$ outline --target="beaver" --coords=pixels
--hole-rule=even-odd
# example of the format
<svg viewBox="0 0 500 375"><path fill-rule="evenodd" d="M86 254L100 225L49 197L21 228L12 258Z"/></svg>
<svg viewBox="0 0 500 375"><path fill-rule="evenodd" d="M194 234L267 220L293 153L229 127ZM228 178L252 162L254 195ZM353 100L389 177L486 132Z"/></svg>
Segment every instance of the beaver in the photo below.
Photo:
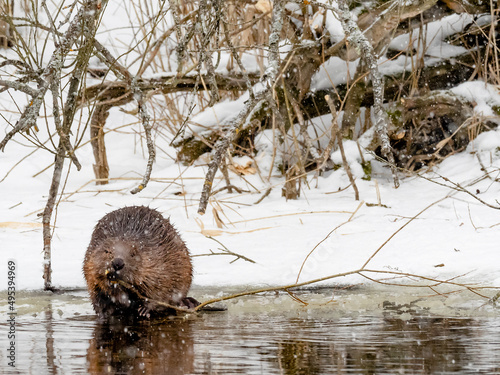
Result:
<svg viewBox="0 0 500 375"><path fill-rule="evenodd" d="M83 270L94 309L101 319L106 319L115 316L140 317L148 317L161 314L172 314L176 310L169 309L155 302L160 301L173 306L193 308L200 304L194 299L187 296L192 280L192 266L188 249L178 233L169 220L164 218L157 210L143 206L129 206L107 213L95 226L90 243L85 255Z"/></svg>

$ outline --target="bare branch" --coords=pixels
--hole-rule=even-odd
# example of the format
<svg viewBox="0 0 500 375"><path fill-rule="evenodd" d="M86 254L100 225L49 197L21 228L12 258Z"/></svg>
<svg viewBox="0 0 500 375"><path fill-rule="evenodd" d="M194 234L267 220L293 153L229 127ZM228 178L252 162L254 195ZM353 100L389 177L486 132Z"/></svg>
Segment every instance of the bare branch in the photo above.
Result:
<svg viewBox="0 0 500 375"><path fill-rule="evenodd" d="M31 97L35 97L39 95L39 90L37 90L26 84L16 81L12 81L0 80L0 86L3 86L7 88L12 88L19 91L23 92L31 96Z"/></svg>
<svg viewBox="0 0 500 375"><path fill-rule="evenodd" d="M408 225L419 216L430 208L437 204L438 203L448 198L448 196L446 196L432 203L419 212L397 230L376 250L368 259L363 265L360 270L364 270L368 264L380 251L393 237Z"/></svg>
<svg viewBox="0 0 500 375"><path fill-rule="evenodd" d="M154 91L165 94L186 91L190 89L201 90L206 89L200 83L194 75L178 77L174 74L163 74L161 77L137 79L136 85L141 91L145 92ZM100 101L113 99L123 97L113 105L123 105L133 100L131 93L129 79L124 82L105 82L88 87L79 99L80 104L87 103L96 100ZM215 73L215 80L219 90L230 91L234 91L245 90L247 84L245 75L238 73L226 75ZM258 74L250 74L248 77L251 84L257 83L259 79ZM204 82L206 77L202 75ZM122 99L127 101L122 103ZM210 84L206 87L209 88Z"/></svg>
<svg viewBox="0 0 500 375"><path fill-rule="evenodd" d="M263 77L268 80L269 87L274 87L274 83L277 78L280 66L279 63L279 43L281 31L283 27L283 22L284 0L278 0L273 2L272 23L272 29L269 38L268 66Z"/></svg>
<svg viewBox="0 0 500 375"><path fill-rule="evenodd" d="M204 214L208 203L215 175L221 163L223 156L236 135L246 124L253 113L259 109L266 102L272 108L276 107L274 98L271 92L273 88L279 72L279 39L283 25L283 18L284 0L278 0L274 2L272 28L269 44L269 50L268 57L269 65L264 75L267 85L265 89L256 95L255 99L249 99L245 106L238 115L232 122L224 137L218 140L212 152L212 159L209 165L201 195L198 211L199 214Z"/></svg>
<svg viewBox="0 0 500 375"><path fill-rule="evenodd" d="M34 104L25 111L13 131L9 132L0 146L4 147L6 142L18 131L25 130L36 123L40 108L47 90L52 91L54 123L59 137L59 143L55 157L54 170L48 198L43 214L43 236L44 268L43 277L45 290L53 290L51 279L51 219L59 188L66 153L68 153L78 168L82 168L76 158L69 140L69 136L76 105L77 90L80 86L80 81L93 48L93 42L96 29L95 25L100 13L100 0L89 0L84 3L71 23L67 31L61 39L47 66L42 74L43 84L34 100ZM63 115L65 121L61 122L61 110L59 104L62 64L69 50L76 40L82 34L86 35L84 44L85 48L81 48L78 55L76 65L70 83L70 88Z"/></svg>
<svg viewBox="0 0 500 375"><path fill-rule="evenodd" d="M101 43L94 39L94 44L95 48L98 53L97 55L103 63L105 63L110 69L110 70L114 72L117 77L120 77L126 81L130 81L132 78L132 76L128 70L120 64L118 63L118 59L113 56L106 47L104 47Z"/></svg>
<svg viewBox="0 0 500 375"><path fill-rule="evenodd" d="M341 155L344 167L349 179L355 193L355 200L359 200L359 191L356 184L348 163L346 157L343 145L343 138L338 125L337 120L337 114L334 103L328 94L325 98L330 108L332 115L332 123L333 131L335 131L338 145Z"/></svg>
<svg viewBox="0 0 500 375"><path fill-rule="evenodd" d="M217 85L215 79L215 68L213 64L211 51L208 49L211 38L218 25L218 19L211 21L216 25L207 25L207 21L211 20L207 16L209 13L207 4L207 0L200 0L199 5L198 21L202 42L198 64L198 73L201 77L201 67L204 62L207 70L207 78L210 85L210 101L208 106L212 106L221 99L220 97ZM216 18L220 16L217 11L217 0L213 2L216 12L215 16Z"/></svg>
<svg viewBox="0 0 500 375"><path fill-rule="evenodd" d="M4 151L5 146L10 139L18 132L25 131L35 124L45 95L53 81L56 79L56 75L60 72L64 59L67 55L79 36L82 34L82 24L88 23L89 15L93 15L93 22L97 19L101 5L101 0L86 0L81 7L70 24L67 30L61 38L41 76L41 85L37 94L24 112L14 128L9 132L0 143L0 150Z"/></svg>
<svg viewBox="0 0 500 375"><path fill-rule="evenodd" d="M148 160L146 170L142 181L140 185L139 185L130 192L133 194L135 194L143 190L147 185L150 179L152 169L156 154L153 139L152 141L150 118L148 111L146 106L144 93L137 87L136 82L136 77L132 81L132 90L137 101L138 105L138 112L142 122L146 137L146 142L148 150Z"/></svg>
<svg viewBox="0 0 500 375"><path fill-rule="evenodd" d="M265 90L253 100L249 100L245 106L231 123L224 137L219 139L215 145L212 154L212 159L208 167L198 209L198 213L203 215L205 213L211 193L214 178L217 171L222 162L222 158L237 133L244 128L249 122L248 120L254 112L258 110L265 102L265 95L269 92Z"/></svg>
<svg viewBox="0 0 500 375"><path fill-rule="evenodd" d="M207 254L202 254L192 255L192 257L211 256L222 255L226 255L233 256L236 258L229 263L233 263L236 261L240 259L242 259L248 262L253 263L255 264L256 262L249 258L240 254L234 252L228 249L223 243L216 239L210 236L206 236L207 238L212 240L216 242L222 246L224 248L220 248L218 249L222 251L220 253L216 253L211 250L210 249L211 252Z"/></svg>

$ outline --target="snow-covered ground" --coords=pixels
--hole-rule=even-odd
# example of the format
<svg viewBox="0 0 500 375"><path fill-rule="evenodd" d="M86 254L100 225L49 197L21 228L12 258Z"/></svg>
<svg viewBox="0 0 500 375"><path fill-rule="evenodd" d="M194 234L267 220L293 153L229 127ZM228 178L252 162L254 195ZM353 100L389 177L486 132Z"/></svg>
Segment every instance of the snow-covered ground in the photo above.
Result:
<svg viewBox="0 0 500 375"><path fill-rule="evenodd" d="M379 270L398 271L445 279L465 274L460 280L476 281L500 287L498 239L500 235L500 210L489 208L464 192L457 192L419 177L402 177L401 187L394 189L390 173L372 159L374 170L372 182L357 178L362 203L355 201L352 188L339 191L350 183L342 168L316 178L312 172L303 184L300 199L286 201L281 195L282 177L274 177L268 185L257 173L244 175L244 179L230 171L232 183L250 192L230 194L222 192L215 196L204 216L197 215L197 205L206 168L202 165L188 167L175 163L164 152L174 154L173 150L162 144L154 170L151 184L137 196L128 193L138 182L147 161L131 135L112 132L106 135L112 182L104 187L94 186L90 145L83 147L78 154L84 165L80 173L72 168L59 204L53 244L53 284L58 287L83 287L84 282L81 270L83 258L95 222L108 211L127 205L146 205L159 209L175 223L194 256L218 251L222 246L205 235L210 235L230 250L256 261L252 263L226 255L194 257L194 284L203 286L226 285L278 285L294 283L304 259L314 249L304 266L299 280L303 281L358 269L392 234L412 217L434 202L447 197L421 214L386 244L370 262L367 268ZM50 164L54 158L47 152L37 151L13 169L14 164L31 150L12 141L0 157L0 177L8 175L0 184L0 208L1 258L17 260L17 288L42 289L42 237L39 213L43 210L51 177ZM425 177L447 184L436 175L445 176L492 205L498 206L500 184L492 179L498 177L500 164L500 132L490 131L480 135L465 152L449 157ZM358 177L362 177L357 147L349 141L346 145L353 171ZM328 281L343 284L365 281L358 275ZM113 110L109 124L124 123L126 114ZM254 204L270 186L273 190L260 204ZM383 207L367 205L377 203L376 178ZM217 227L214 210L225 225L221 228ZM0 270L0 280L6 280L6 264ZM478 156L489 171L489 178L481 168ZM270 154L259 155L263 166ZM224 186L220 176L214 189ZM0 287L6 288L6 281Z"/></svg>
<svg viewBox="0 0 500 375"><path fill-rule="evenodd" d="M287 201L280 195L284 180L273 167L271 180L267 180L272 157L266 133L260 134L257 170L255 165L242 177L230 171L231 183L247 191L240 194L223 192L214 196L205 215L197 215L198 203L205 173L207 157L188 167L174 161L176 150L169 146L169 139L157 137L157 157L151 181L146 189L135 196L129 193L140 181L146 165L145 144L136 136L141 130L136 118L114 108L107 121L106 143L111 175L110 185L96 186L93 181L93 153L88 143L76 150L83 167L79 173L73 166L67 180L64 172L64 192L59 202L52 246L53 284L57 287L83 287L82 262L94 224L107 212L126 205L145 205L156 208L171 218L187 243L194 258L194 284L198 286L239 286L286 285L359 269L379 249L366 267L373 270L410 273L444 280L462 276L456 282L477 282L483 285L500 287L500 254L498 246L500 235L500 210L488 207L467 193L454 191L440 176L444 176L491 205L498 207L500 184L495 180L500 174L500 132L493 130L479 135L463 153L451 156L422 177L401 175L401 186L395 190L389 171L373 159L372 181L364 181L357 144L347 141L345 147L363 203L356 201L343 168L317 177L313 171L302 184L300 199ZM23 137L17 134L0 155L0 257L0 291L7 288L7 259L17 262L17 289L39 289L43 288L41 214L45 205L52 174L53 155L46 151L33 149ZM495 115L491 108L500 104L497 88L471 81L454 90L457 95L473 98L477 103L476 110L487 116ZM331 60L313 81L314 88L325 88L331 72L337 77L345 77L348 73L345 62ZM225 102L197 117L205 125L210 125L210 115L215 119L228 118L235 114L235 102ZM328 280L324 283L345 285L370 282L357 274ZM221 244L231 251L252 259L253 263L227 255L204 256L211 252L220 253ZM0 101L7 119L13 106L10 96L2 94ZM107 13L106 23L116 23L124 15L116 10ZM428 208L380 248L396 231L427 207ZM98 37L104 42L107 28L104 22ZM213 190L225 186L219 173ZM130 37L125 28L122 34L113 34L123 41ZM22 95L15 92L15 102L24 103ZM255 204L270 187L272 192L259 203ZM371 277L384 278L392 275L371 273ZM331 158L338 163L341 159L337 151ZM0 124L2 131L8 130L2 117ZM380 193L381 206L377 205L377 185ZM323 116L323 122L329 126L330 118ZM247 160L234 159L244 166ZM41 135L45 125L40 119ZM119 56L120 48L111 51ZM416 281L396 279L407 283ZM349 71L355 71L354 62Z"/></svg>

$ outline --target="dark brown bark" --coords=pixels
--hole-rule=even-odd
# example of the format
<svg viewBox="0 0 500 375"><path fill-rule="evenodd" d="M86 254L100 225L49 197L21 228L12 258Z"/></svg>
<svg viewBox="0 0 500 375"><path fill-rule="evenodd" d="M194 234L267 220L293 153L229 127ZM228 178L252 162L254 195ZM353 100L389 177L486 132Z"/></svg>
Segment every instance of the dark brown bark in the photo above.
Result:
<svg viewBox="0 0 500 375"><path fill-rule="evenodd" d="M491 10L490 5L490 0L442 0L449 8L458 13L463 13L474 14L490 12ZM491 4L498 6L497 1L495 0Z"/></svg>
<svg viewBox="0 0 500 375"><path fill-rule="evenodd" d="M337 142L338 146L341 156L344 169L349 179L355 193L355 200L359 201L359 191L356 184L346 157L343 145L343 137L339 128L337 120L337 112L334 103L328 95L325 98L328 104L331 111L332 117L332 133L336 133Z"/></svg>
<svg viewBox="0 0 500 375"><path fill-rule="evenodd" d="M419 97L407 98L392 106L390 110L393 126L389 133L397 165L402 168L413 170L419 169L437 162L449 155L458 152L463 151L470 141L469 137L472 131L477 134L488 127L487 121L473 116L473 104L447 92L438 92Z"/></svg>
<svg viewBox="0 0 500 375"><path fill-rule="evenodd" d="M343 109L344 110L344 114L342 118L342 123L341 130L343 138L354 139L354 132L357 119L360 114L361 104L364 98L366 89L366 82L365 78L368 74L365 64L360 63L357 68Z"/></svg>
<svg viewBox="0 0 500 375"><path fill-rule="evenodd" d="M166 75L163 77L148 79L138 79L136 84L138 89L145 93L152 91L168 94L178 92L187 92L195 89L198 90L210 89L210 84L206 76L201 80L197 80L196 75L178 78L174 75ZM129 82L105 82L87 88L80 99L80 104L96 101L114 106L121 106L134 100ZM215 77L219 91L242 91L246 90L246 86L245 77L241 74L224 75L216 74ZM261 75L255 74L249 74L249 78L252 84L258 83ZM201 83L205 81L205 86Z"/></svg>
<svg viewBox="0 0 500 375"><path fill-rule="evenodd" d="M93 165L94 172L96 179L96 185L103 185L109 183L109 166L107 160L106 149L104 139L104 126L109 115L109 110L112 106L108 104L97 105L94 110L91 120L90 129L90 136L95 162Z"/></svg>

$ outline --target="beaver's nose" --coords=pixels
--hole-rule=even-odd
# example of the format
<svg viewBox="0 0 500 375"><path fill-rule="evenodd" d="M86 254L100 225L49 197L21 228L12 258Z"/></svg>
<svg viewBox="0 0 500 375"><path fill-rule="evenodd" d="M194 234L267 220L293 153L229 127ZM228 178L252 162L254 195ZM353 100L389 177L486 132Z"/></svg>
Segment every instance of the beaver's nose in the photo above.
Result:
<svg viewBox="0 0 500 375"><path fill-rule="evenodd" d="M117 271L121 270L124 266L125 264L122 258L115 258L114 260L113 258L112 265L116 272Z"/></svg>

